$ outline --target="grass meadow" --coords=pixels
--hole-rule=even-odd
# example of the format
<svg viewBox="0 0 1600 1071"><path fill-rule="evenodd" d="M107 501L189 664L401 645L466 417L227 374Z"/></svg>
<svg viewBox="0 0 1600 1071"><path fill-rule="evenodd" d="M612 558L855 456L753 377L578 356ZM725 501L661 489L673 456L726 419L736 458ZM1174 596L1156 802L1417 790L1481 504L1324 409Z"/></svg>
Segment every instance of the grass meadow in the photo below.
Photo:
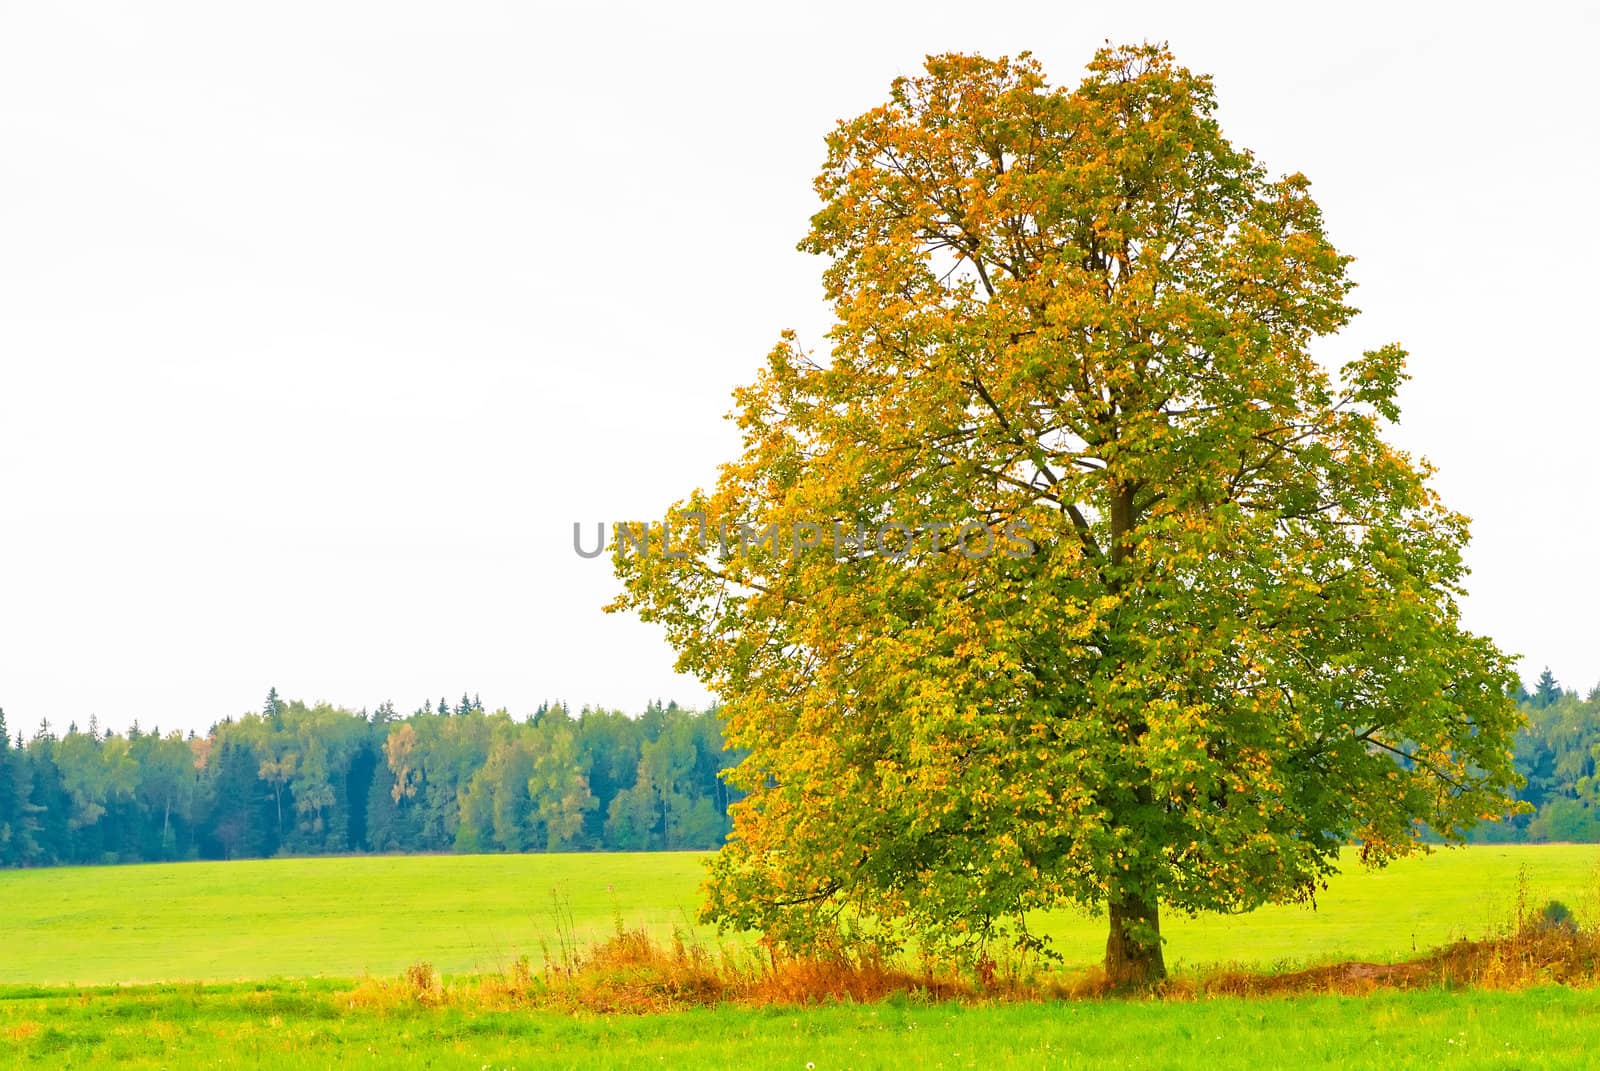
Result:
<svg viewBox="0 0 1600 1071"><path fill-rule="evenodd" d="M694 853L319 858L0 871L0 983L81 985L391 975L422 959L447 975L501 971L523 954L536 962L570 939L584 945L608 937L620 922L666 938L675 927L690 929L705 943L734 939L694 925L703 855ZM1393 960L1463 937L1477 937L1511 916L1520 871L1526 871L1532 899L1558 898L1589 919L1600 914L1600 848L1593 846L1483 846L1434 852L1371 873L1353 861L1319 898L1315 910L1299 906L1268 907L1246 916L1188 918L1170 915L1163 921L1170 967L1233 963L1257 968L1333 959ZM1067 912L1037 920L1069 963L1093 964L1104 954L1104 921Z"/></svg>
<svg viewBox="0 0 1600 1071"><path fill-rule="evenodd" d="M200 990L179 986L106 993L50 993L0 998L0 1061L6 1066L62 1068L383 1068L531 1069L536 1068L919 1068L1241 1068L1568 1068L1589 1066L1600 1045L1600 1005L1589 992L1554 987L1516 992L1384 992L1365 997L1231 998L1191 1002L1095 1001L989 1005L925 1004L906 999L794 1009L722 1007L649 1015L575 1015L556 1012L409 1008L382 1014L350 1011L332 982L285 983Z"/></svg>
<svg viewBox="0 0 1600 1071"><path fill-rule="evenodd" d="M602 1014L592 1010L406 998L392 980L420 960L457 979L505 972L523 955L536 964L615 934L619 923L664 937L692 925L702 856L685 854L321 858L0 872L0 1067L252 1068L817 1067L1549 1067L1583 1066L1600 1047L1600 1002L1589 989L1549 986L1503 991L1429 988L1364 995L1069 1000L1038 1003L932 1002L901 995L883 1001L803 1007L724 1004L649 1014ZM1505 846L1438 852L1373 873L1352 865L1319 899L1318 908L1270 908L1243 917L1168 920L1168 958L1182 973L1220 962L1267 970L1331 960L1399 961L1459 937L1478 937L1511 919L1523 874L1530 902L1560 898L1591 924L1597 921L1600 849L1592 846ZM1042 921L1070 963L1092 964L1103 947L1102 921L1062 912ZM700 928L696 936L707 945L737 940Z"/></svg>

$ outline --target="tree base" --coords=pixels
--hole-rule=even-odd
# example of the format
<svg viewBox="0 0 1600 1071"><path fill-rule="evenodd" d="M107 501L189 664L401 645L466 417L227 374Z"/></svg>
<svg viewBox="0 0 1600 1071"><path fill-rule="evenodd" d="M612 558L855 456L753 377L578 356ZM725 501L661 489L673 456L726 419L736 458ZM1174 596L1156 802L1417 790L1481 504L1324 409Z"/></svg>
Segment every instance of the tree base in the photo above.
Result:
<svg viewBox="0 0 1600 1071"><path fill-rule="evenodd" d="M1159 909L1157 903L1128 898L1108 905L1109 929L1105 960L1105 970L1110 984L1116 989L1144 989L1164 979L1166 972L1159 929Z"/></svg>

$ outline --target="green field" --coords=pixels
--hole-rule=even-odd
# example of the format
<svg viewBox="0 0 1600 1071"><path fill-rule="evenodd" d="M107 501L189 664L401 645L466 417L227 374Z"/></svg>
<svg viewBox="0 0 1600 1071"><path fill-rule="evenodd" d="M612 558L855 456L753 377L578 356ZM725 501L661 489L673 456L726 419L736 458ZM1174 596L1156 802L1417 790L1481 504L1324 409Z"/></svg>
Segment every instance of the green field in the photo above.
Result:
<svg viewBox="0 0 1600 1071"><path fill-rule="evenodd" d="M0 872L0 983L89 984L392 975L421 959L450 974L496 972L526 954L536 963L570 934L581 942L610 934L617 919L664 934L693 922L702 857L692 853L315 858ZM1317 909L1277 906L1239 917L1171 918L1165 923L1169 965L1233 962L1267 967L1294 960L1402 958L1461 936L1480 936L1512 912L1519 868L1526 867L1535 898L1560 898L1584 916L1594 917L1600 849L1593 846L1496 846L1441 851L1370 873L1353 864L1319 899ZM1062 912L1041 922L1070 962L1094 963L1104 949L1102 921ZM570 915L571 928L557 921L557 900Z"/></svg>
<svg viewBox="0 0 1600 1071"><path fill-rule="evenodd" d="M363 1002L359 976L390 978L420 959L454 975L497 972L525 953L533 959L612 932L618 920L664 934L692 918L701 857L694 854L329 858L0 872L0 1067L255 1068L811 1067L1240 1068L1270 1066L1408 1068L1581 1067L1600 1046L1600 1004L1589 991L1545 987L1512 993L1425 991L1285 999L1093 1000L1035 1004L934 1004L907 998L799 1009L722 1006L649 1015L604 1015L553 1010ZM1335 881L1315 910L1278 907L1231 919L1170 920L1169 961L1182 964L1233 962L1261 967L1333 958L1396 959L1462 935L1479 936L1510 918L1523 869L1535 903L1556 896L1594 920L1598 848L1516 846L1441 852L1371 873L1355 868ZM1062 913L1044 921L1072 962L1093 962L1103 941L1100 921Z"/></svg>
<svg viewBox="0 0 1600 1071"><path fill-rule="evenodd" d="M187 987L105 994L58 993L0 996L0 1066L64 1068L466 1068L795 1068L1121 1068L1564 1068L1589 1066L1600 1045L1600 1004L1587 992L1552 988L1513 993L1381 993L1365 998L1325 997L1273 1000L1212 999L1193 1003L1103 1001L973 1006L908 1001L795 1009L720 1008L641 1016L573 1016L550 1011L482 1012L412 1008L384 1015L348 1011L333 983L284 983L198 992Z"/></svg>

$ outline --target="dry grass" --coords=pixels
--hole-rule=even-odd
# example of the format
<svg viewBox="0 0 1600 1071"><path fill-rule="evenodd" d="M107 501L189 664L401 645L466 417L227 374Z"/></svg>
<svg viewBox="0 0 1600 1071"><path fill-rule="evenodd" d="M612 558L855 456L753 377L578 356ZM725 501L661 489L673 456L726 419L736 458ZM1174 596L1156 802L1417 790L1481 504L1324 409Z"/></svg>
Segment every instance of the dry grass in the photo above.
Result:
<svg viewBox="0 0 1600 1071"><path fill-rule="evenodd" d="M1594 986L1600 979L1600 941L1595 934L1551 930L1483 940L1461 940L1418 959L1390 964L1363 962L1342 962L1276 974L1218 972L1199 980L1192 988L1206 995L1282 995L1316 993L1364 994L1380 989L1465 988L1500 990L1518 990L1538 985Z"/></svg>
<svg viewBox="0 0 1600 1071"><path fill-rule="evenodd" d="M551 964L536 970L524 958L502 973L443 982L421 963L396 980L368 979L348 995L351 1006L380 1011L401 1006L467 1006L479 1009L553 1008L604 1013L649 1013L724 1004L753 1006L875 1002L899 995L927 1001L1002 1002L1104 998L1117 995L1099 968L1068 972L1044 969L1000 971L988 983L951 971L917 970L890 963L764 958L750 951L714 953L678 940L667 946L633 929L592 948L571 967ZM1276 973L1223 969L1166 980L1147 996L1179 1001L1218 996L1361 995L1384 989L1464 988L1514 991L1537 985L1593 986L1600 981L1600 935L1550 927L1479 941L1459 941L1423 957L1397 963L1341 962Z"/></svg>
<svg viewBox="0 0 1600 1071"><path fill-rule="evenodd" d="M583 951L566 950L535 968L525 956L500 973L445 981L426 963L413 964L398 980L368 978L344 997L351 1007L381 1012L408 1006L468 1006L479 1009L556 1008L607 1013L648 1013L728 1003L746 1005L801 1005L834 1002L874 1002L902 993L929 1000L972 999L997 995L1004 986L984 987L950 973L911 969L875 960L778 958L749 947L711 949L679 933L664 944L643 930L619 928L612 937Z"/></svg>
<svg viewBox="0 0 1600 1071"><path fill-rule="evenodd" d="M1312 993L1364 994L1380 989L1468 988L1513 991L1539 985L1560 985L1586 988L1600 983L1600 924L1582 925L1565 905L1552 900L1536 908L1530 897L1526 869L1519 876L1513 915L1493 933L1480 940L1458 940L1416 959L1393 963L1343 962L1272 974L1242 971L1217 971L1197 981L1196 990L1207 995L1282 995Z"/></svg>
<svg viewBox="0 0 1600 1071"><path fill-rule="evenodd" d="M547 946L539 968L523 957L498 974L445 981L427 961L411 965L398 980L368 979L347 995L351 1007L379 1011L418 1006L460 1006L482 1010L536 1007L607 1013L648 1013L724 1004L751 1006L875 1002L899 995L927 1001L1004 1002L1103 998L1117 995L1099 968L1066 971L1024 961L984 962L967 972L867 957L782 958L748 946L709 948L679 929L668 943L618 921L612 937L587 949L563 937L554 953ZM1376 991L1451 988L1518 990L1537 985L1590 987L1600 983L1600 925L1580 926L1565 906L1552 902L1534 910L1522 876L1513 916L1483 940L1459 940L1416 959L1393 963L1337 962L1275 973L1222 967L1170 978L1141 997L1181 1001L1222 996L1359 995Z"/></svg>

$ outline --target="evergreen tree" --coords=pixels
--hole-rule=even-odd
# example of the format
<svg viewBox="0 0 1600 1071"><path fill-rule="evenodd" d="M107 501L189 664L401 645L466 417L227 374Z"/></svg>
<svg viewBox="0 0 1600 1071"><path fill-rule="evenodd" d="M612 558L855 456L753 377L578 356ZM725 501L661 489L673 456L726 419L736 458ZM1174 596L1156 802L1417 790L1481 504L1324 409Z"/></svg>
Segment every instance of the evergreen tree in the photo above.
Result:
<svg viewBox="0 0 1600 1071"><path fill-rule="evenodd" d="M18 780L3 708L0 708L0 865L11 865L19 860L15 859L16 849L13 843L17 838L17 826L23 802L18 787Z"/></svg>
<svg viewBox="0 0 1600 1071"><path fill-rule="evenodd" d="M249 745L224 738L216 757L217 768L212 809L206 826L212 854L225 858L262 857L270 854L277 848L272 836L275 825L275 804L272 792L258 776L259 765Z"/></svg>
<svg viewBox="0 0 1600 1071"><path fill-rule="evenodd" d="M29 780L27 810L37 818L36 849L30 862L46 864L78 862L73 853L73 838L70 820L73 809L73 801L64 784L54 758L57 741L49 732L48 722L42 722L40 731L27 750Z"/></svg>
<svg viewBox="0 0 1600 1071"><path fill-rule="evenodd" d="M1533 705L1539 709L1546 709L1553 705L1561 696L1561 690L1550 668L1546 666L1540 676L1532 700Z"/></svg>

